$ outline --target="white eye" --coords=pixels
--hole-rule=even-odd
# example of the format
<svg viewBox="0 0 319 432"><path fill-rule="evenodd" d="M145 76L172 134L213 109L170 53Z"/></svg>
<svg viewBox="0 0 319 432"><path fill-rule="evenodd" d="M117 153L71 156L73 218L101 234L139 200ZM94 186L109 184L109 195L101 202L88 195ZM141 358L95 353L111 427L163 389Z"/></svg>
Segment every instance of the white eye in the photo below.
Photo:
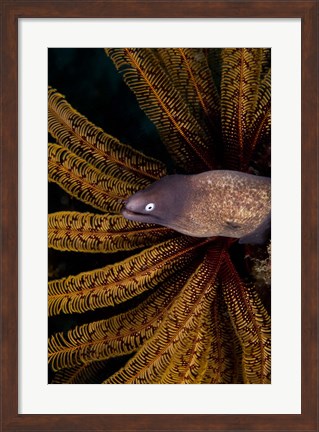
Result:
<svg viewBox="0 0 319 432"><path fill-rule="evenodd" d="M145 210L149 212L153 210L155 208L155 204L153 203L149 203L145 206Z"/></svg>

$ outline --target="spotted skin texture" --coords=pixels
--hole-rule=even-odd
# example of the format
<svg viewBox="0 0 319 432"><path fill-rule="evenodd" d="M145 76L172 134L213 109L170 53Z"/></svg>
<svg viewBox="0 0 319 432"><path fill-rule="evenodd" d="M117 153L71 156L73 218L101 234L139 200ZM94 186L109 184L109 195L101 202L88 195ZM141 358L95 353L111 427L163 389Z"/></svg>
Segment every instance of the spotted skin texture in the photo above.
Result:
<svg viewBox="0 0 319 432"><path fill-rule="evenodd" d="M262 177L235 171L223 170L215 170L193 175L174 175L164 177L142 191L136 193L128 199L122 213L127 219L140 222L155 223L166 226L186 235L197 237L210 237L221 236L241 239L243 243L247 242L260 243L264 236L264 232L270 228L271 193L271 183L270 178ZM153 208L147 212L146 208ZM152 202L153 206L147 207Z"/></svg>

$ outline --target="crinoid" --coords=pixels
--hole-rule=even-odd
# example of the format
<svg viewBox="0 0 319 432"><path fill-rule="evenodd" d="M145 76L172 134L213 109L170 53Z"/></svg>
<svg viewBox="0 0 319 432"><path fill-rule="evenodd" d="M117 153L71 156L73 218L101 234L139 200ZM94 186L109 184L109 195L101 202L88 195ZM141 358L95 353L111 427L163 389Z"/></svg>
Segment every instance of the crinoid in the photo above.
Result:
<svg viewBox="0 0 319 432"><path fill-rule="evenodd" d="M49 181L57 184L71 196L95 209L94 213L79 211L64 211L48 214L49 247L68 254L98 253L100 268L49 281L48 305L50 318L49 363L54 383L270 383L270 343L269 286L257 287L250 267L251 257L265 258L268 246L245 246L226 238L197 238L185 236L165 227L126 221L120 213L124 199L170 172L191 173L223 168L270 176L270 49L168 49L105 49L106 53L134 95L139 106L156 128L169 156L160 161L150 156L146 143L141 152L111 136L79 114L56 89L49 88L49 132L55 142L49 144ZM58 273L53 264L52 274Z"/></svg>

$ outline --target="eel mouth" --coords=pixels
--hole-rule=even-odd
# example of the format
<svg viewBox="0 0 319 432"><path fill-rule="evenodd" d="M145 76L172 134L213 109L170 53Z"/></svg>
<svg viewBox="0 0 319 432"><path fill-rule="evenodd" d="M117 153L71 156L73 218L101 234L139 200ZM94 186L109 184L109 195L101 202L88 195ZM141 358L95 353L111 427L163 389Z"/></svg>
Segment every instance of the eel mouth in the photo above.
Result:
<svg viewBox="0 0 319 432"><path fill-rule="evenodd" d="M158 223L154 220L155 218L154 216L150 217L150 215L146 215L142 213L135 212L131 210L130 210L126 207L124 207L121 211L122 216L127 219L132 221L146 223Z"/></svg>
<svg viewBox="0 0 319 432"><path fill-rule="evenodd" d="M139 213L129 210L125 207L121 210L121 214L125 217L128 218L136 216L144 216L140 213Z"/></svg>

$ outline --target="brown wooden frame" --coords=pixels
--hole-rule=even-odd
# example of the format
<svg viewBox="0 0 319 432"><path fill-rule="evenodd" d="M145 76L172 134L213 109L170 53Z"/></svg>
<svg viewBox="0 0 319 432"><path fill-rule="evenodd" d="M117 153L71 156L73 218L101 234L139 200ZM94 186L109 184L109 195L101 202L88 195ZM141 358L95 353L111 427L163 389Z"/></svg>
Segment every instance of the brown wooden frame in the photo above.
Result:
<svg viewBox="0 0 319 432"><path fill-rule="evenodd" d="M231 430L318 431L317 325L318 250L317 202L318 194L318 0L274 1L219 1L125 0L73 1L25 0L2 0L1 47L2 62L1 111L2 126L1 153L1 205L2 227L1 281L2 289L2 342L1 371L2 427L4 431L40 431L72 430L92 431L103 430L116 431L122 430L166 431ZM302 414L296 415L26 415L18 414L18 79L18 18L93 18L97 17L122 18L209 18L302 18L302 259Z"/></svg>

